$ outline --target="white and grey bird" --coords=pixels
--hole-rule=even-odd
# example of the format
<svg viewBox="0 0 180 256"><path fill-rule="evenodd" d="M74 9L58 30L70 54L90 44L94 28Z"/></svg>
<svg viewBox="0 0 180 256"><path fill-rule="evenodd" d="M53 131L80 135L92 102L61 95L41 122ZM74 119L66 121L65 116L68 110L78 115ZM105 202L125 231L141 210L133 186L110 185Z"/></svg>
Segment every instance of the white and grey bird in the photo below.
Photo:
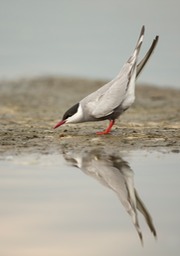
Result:
<svg viewBox="0 0 180 256"><path fill-rule="evenodd" d="M116 119L132 105L135 99L135 83L137 78L141 72L151 55L157 44L159 36L155 37L150 48L142 60L138 64L138 57L141 46L143 41L145 28L144 25L141 30L139 38L133 54L123 66L118 75L114 79L86 97L66 111L61 121L56 124L54 128L56 128L64 124L77 123L95 121L109 120L110 122L108 128L104 131L96 133L99 134L106 134L110 132L112 127L114 124Z"/></svg>

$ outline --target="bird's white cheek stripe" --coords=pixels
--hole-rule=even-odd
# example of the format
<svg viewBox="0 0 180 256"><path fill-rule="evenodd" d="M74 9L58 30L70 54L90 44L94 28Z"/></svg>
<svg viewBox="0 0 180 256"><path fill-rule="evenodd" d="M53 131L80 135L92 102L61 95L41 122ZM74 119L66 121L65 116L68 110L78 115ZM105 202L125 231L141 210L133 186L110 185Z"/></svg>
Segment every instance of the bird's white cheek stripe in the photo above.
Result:
<svg viewBox="0 0 180 256"><path fill-rule="evenodd" d="M83 117L83 113L81 105L79 103L79 106L77 112L72 116L67 119L66 123L77 123L82 121Z"/></svg>

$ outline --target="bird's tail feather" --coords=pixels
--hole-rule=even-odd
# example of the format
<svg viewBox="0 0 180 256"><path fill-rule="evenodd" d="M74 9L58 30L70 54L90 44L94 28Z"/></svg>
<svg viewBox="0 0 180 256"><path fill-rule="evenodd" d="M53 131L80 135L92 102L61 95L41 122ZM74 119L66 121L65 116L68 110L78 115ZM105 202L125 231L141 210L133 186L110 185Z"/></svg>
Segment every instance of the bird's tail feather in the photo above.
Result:
<svg viewBox="0 0 180 256"><path fill-rule="evenodd" d="M143 25L141 30L140 35L137 42L135 49L132 55L129 59L128 61L129 63L133 61L137 58L138 55L143 41L145 29L145 26Z"/></svg>
<svg viewBox="0 0 180 256"><path fill-rule="evenodd" d="M141 30L139 38L137 42L137 44L135 48L135 50L137 50L139 52L141 45L143 41L145 30L145 26L143 25Z"/></svg>
<svg viewBox="0 0 180 256"><path fill-rule="evenodd" d="M148 51L144 57L139 63L137 66L137 70L136 77L137 78L146 64L153 52L158 42L159 36L156 36L152 43L152 44Z"/></svg>

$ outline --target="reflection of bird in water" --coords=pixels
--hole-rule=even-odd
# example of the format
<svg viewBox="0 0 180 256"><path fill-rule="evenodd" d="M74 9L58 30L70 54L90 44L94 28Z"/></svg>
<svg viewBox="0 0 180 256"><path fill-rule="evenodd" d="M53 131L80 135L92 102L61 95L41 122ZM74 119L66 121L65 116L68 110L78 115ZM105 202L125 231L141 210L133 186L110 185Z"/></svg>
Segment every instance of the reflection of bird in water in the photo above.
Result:
<svg viewBox="0 0 180 256"><path fill-rule="evenodd" d="M137 231L141 241L143 244L143 238L138 219L138 214L137 209L141 212L145 219L152 233L156 238L156 231L151 217L149 213L134 187L133 172L128 163L118 156L111 154L105 152L100 149L86 150L84 149L78 154L75 152L70 153L70 152L64 154L66 161L72 163L70 164L79 168L86 174L93 177L99 181L99 182L113 190L118 196L121 202L128 213L131 217L134 225Z"/></svg>

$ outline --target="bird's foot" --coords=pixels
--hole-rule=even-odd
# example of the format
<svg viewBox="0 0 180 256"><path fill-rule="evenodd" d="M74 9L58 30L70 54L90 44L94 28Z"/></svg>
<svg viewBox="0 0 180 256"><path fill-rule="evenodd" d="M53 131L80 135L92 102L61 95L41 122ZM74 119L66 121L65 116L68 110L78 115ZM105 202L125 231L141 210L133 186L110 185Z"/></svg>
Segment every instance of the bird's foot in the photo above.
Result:
<svg viewBox="0 0 180 256"><path fill-rule="evenodd" d="M109 125L107 129L101 132L96 132L97 135L102 135L109 134L113 125L114 125L115 121L116 120L110 120L110 121Z"/></svg>
<svg viewBox="0 0 180 256"><path fill-rule="evenodd" d="M109 131L105 130L101 132L96 132L97 135L102 135L109 134L111 132Z"/></svg>

